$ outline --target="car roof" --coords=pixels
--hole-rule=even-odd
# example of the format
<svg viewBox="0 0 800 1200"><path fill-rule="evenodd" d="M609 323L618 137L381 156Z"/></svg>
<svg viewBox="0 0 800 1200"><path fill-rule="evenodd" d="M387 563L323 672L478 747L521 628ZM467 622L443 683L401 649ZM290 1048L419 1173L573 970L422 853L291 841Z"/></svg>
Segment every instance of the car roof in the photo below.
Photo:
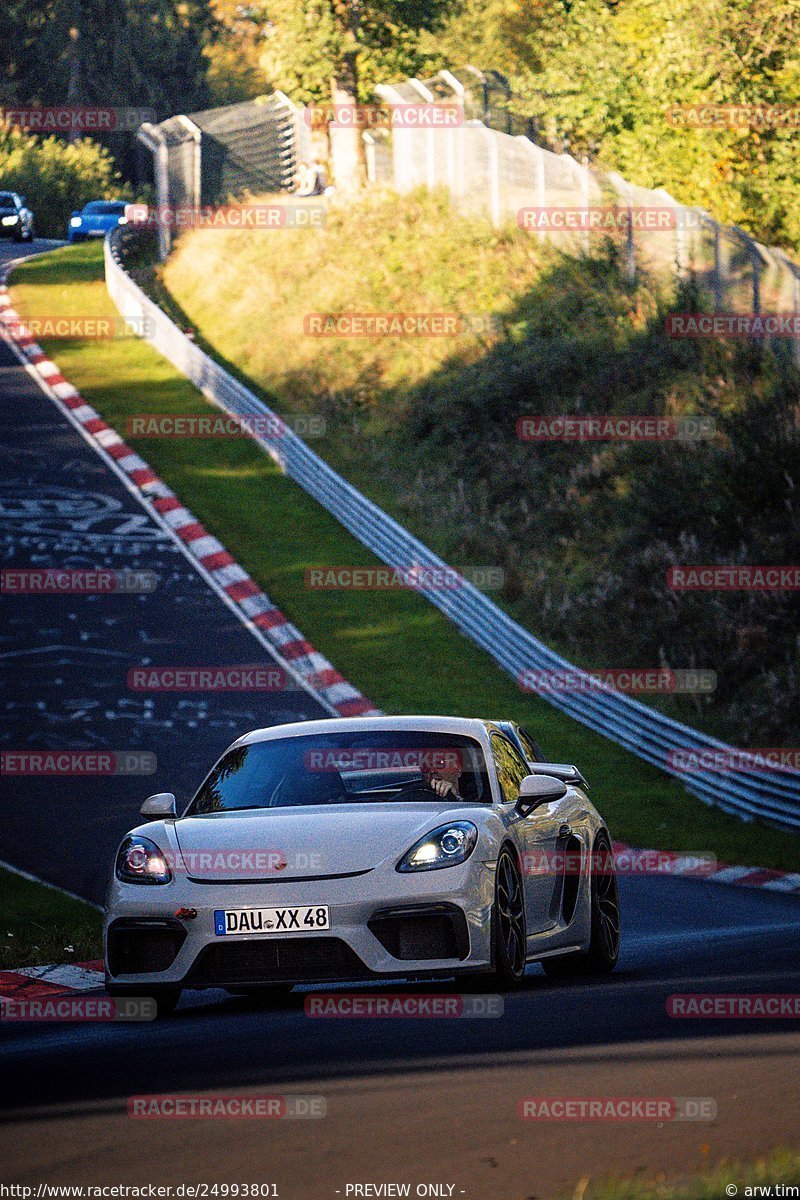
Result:
<svg viewBox="0 0 800 1200"><path fill-rule="evenodd" d="M334 733L358 733L380 731L394 732L409 731L454 734L472 737L485 744L491 729L497 728L494 722L473 718L421 715L335 718L290 723L252 731L237 740L234 745L239 746L286 737Z"/></svg>

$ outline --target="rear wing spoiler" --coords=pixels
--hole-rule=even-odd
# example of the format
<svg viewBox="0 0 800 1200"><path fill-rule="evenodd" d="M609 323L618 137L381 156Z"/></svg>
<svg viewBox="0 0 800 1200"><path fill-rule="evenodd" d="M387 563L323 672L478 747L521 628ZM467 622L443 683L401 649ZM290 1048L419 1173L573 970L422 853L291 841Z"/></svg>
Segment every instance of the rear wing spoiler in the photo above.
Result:
<svg viewBox="0 0 800 1200"><path fill-rule="evenodd" d="M553 776L566 784L576 785L588 790L589 786L581 771L573 764L558 763L528 762L530 774Z"/></svg>

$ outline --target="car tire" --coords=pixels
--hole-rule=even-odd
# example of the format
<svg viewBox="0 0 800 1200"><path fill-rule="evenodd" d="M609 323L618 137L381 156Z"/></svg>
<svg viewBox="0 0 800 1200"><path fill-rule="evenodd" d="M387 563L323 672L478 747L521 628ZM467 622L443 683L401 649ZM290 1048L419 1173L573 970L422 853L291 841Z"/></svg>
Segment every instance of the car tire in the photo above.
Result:
<svg viewBox="0 0 800 1200"><path fill-rule="evenodd" d="M495 878L495 900L492 916L492 943L494 970L493 975L489 977L497 990L511 990L522 986L525 976L527 941L523 883L516 860L509 847L503 847L498 857Z"/></svg>
<svg viewBox="0 0 800 1200"><path fill-rule="evenodd" d="M562 978L580 975L604 975L613 972L618 959L620 940L620 911L617 878L610 841L605 833L600 833L594 843L593 860L602 859L602 870L595 870L593 865L590 879L591 934L589 948L585 951L549 958L542 960L542 967L549 977Z"/></svg>

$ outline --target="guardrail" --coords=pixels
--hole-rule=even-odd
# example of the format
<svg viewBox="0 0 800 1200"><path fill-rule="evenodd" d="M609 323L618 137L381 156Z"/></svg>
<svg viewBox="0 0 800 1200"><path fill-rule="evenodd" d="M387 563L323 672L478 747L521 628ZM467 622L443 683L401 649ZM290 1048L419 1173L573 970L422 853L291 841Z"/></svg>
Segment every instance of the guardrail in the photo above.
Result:
<svg viewBox="0 0 800 1200"><path fill-rule="evenodd" d="M469 582L450 588L420 585L417 590L454 623L456 627L518 681L528 672L570 671L593 690L568 693L538 692L547 702L651 764L680 779L692 795L746 820L759 819L782 828L800 829L800 772L791 770L732 770L722 773L707 769L687 774L669 760L675 752L703 755L736 753L732 747L672 719L621 692L595 690L590 676L545 646ZM120 313L148 332L147 340L213 403L232 417L258 418L268 432L251 434L293 480L387 565L403 572L422 567L440 571L449 569L446 563L337 473L290 430L282 426L278 415L205 353L152 302L124 270L118 231L105 240L106 286Z"/></svg>

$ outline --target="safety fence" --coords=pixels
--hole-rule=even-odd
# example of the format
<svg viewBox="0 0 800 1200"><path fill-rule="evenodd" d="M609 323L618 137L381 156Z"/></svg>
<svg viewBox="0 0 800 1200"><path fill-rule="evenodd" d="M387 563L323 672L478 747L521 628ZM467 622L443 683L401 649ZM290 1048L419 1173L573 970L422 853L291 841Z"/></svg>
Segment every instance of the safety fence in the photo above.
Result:
<svg viewBox="0 0 800 1200"><path fill-rule="evenodd" d="M298 161L307 153L308 131L300 110L280 91L259 99L186 115L180 114L156 125L145 123L138 129L137 138L153 155L153 177L157 204L162 210L213 205L226 197L248 193L271 193L289 190L294 186ZM171 233L168 223L158 223L159 257L165 258L170 249Z"/></svg>
<svg viewBox="0 0 800 1200"><path fill-rule="evenodd" d="M800 771L737 768L734 748L680 723L624 693L597 688L590 676L548 648L468 581L446 588L424 582L452 568L331 468L264 403L189 339L127 274L122 261L120 233L116 233L105 242L106 283L120 313L146 332L147 340L213 403L232 417L249 418L248 427L264 431L252 435L284 471L364 545L392 569L419 574L418 591L451 620L458 629L518 681L531 681L530 690L537 691L536 680L551 678L553 672L570 672L579 683L571 693L550 691L542 681L540 695L568 715L682 781L689 791L704 801L747 819L757 818L781 827L800 829Z"/></svg>
<svg viewBox="0 0 800 1200"><path fill-rule="evenodd" d="M569 153L555 154L532 140L533 130L515 134L503 130L503 121L512 117L495 104L484 103L485 111L476 112L474 75L488 87L487 77L471 68L461 72L442 71L431 80L410 79L396 85L380 85L376 90L388 108L410 105L434 105L459 111L459 120L421 128L395 123L372 177L375 182L388 182L402 193L420 186L446 188L459 210L488 218L498 225L510 221L569 253L587 252L602 236L617 241L628 279L634 280L638 269L669 283L690 278L716 313L792 316L800 321L800 268L780 250L762 245L736 226L724 226L700 208L683 205L663 189L651 190L636 186L617 174L575 159ZM800 362L800 336L771 337L768 321L760 340L790 348L796 362Z"/></svg>

